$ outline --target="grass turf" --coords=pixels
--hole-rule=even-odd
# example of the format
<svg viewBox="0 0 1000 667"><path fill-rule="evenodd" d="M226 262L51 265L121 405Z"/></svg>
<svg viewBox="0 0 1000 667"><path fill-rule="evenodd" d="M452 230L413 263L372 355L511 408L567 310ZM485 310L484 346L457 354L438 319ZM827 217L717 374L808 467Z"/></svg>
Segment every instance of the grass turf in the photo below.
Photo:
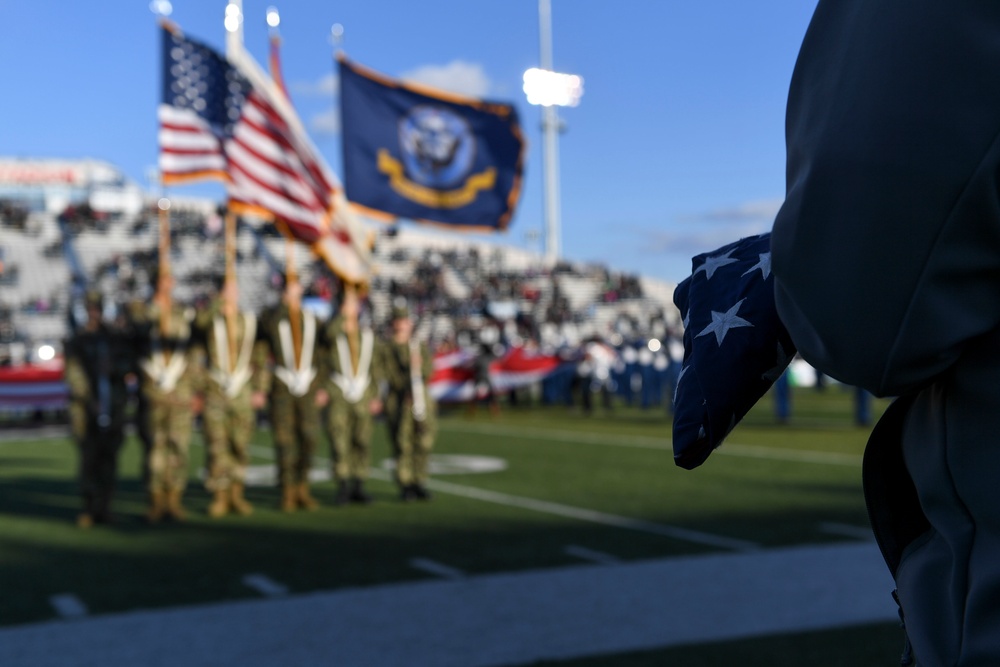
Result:
<svg viewBox="0 0 1000 667"><path fill-rule="evenodd" d="M279 514L275 489L255 488L248 494L259 509L253 517L212 520L203 517L209 498L194 478L186 500L193 517L184 525L149 528L139 521L144 498L139 479L139 443L130 438L119 459L122 481L115 507L122 519L113 527L79 531L72 522L78 508L75 479L76 454L67 439L0 441L0 625L10 625L53 618L50 596L72 592L96 613L256 597L242 582L243 575L260 572L298 592L362 586L427 577L408 564L413 557L429 558L472 574L561 566L580 562L563 552L571 543L629 560L713 551L711 546L438 492L430 504L400 504L393 484L376 478L369 483L377 502L370 507L324 508L315 513ZM864 527L867 521L860 489L860 458L868 431L852 425L850 394L833 387L822 393L801 389L794 394L794 417L789 425L776 425L766 398L701 469L691 472L674 467L669 447L669 419L664 411L623 407L586 417L571 407L509 409L494 421L484 411L471 416L462 408L443 416L436 453L498 456L509 464L503 472L448 476L450 483L751 541L769 547L845 539L824 529L828 523ZM826 633L815 638L759 638L749 642L823 644ZM389 456L384 428L376 428L374 462ZM613 664L650 664L645 653L623 656ZM268 453L269 433L259 432L255 451ZM321 502L332 500L333 485L316 485ZM203 449L192 448L192 472L202 467ZM802 462L802 456L833 457L823 463ZM894 642L872 640L882 649L896 651ZM655 664L709 664L670 659ZM873 638L890 634L878 629L865 629ZM827 664L868 664L848 661Z"/></svg>

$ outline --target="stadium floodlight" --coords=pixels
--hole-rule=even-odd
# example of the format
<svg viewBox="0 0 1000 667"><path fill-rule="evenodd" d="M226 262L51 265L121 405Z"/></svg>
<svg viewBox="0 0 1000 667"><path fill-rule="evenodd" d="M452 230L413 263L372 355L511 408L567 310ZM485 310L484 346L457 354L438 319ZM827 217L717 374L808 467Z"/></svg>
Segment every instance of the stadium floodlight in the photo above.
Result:
<svg viewBox="0 0 1000 667"><path fill-rule="evenodd" d="M272 28L277 28L280 24L280 15L276 7L272 6L269 6L266 11L266 18L268 26Z"/></svg>
<svg viewBox="0 0 1000 667"><path fill-rule="evenodd" d="M149 7L150 11L160 16L167 17L172 13L172 3L168 0L151 0Z"/></svg>
<svg viewBox="0 0 1000 667"><path fill-rule="evenodd" d="M542 106L565 106L574 107L578 105L583 93L583 78L577 75L564 74L538 68L530 68L523 73L523 89L530 104Z"/></svg>

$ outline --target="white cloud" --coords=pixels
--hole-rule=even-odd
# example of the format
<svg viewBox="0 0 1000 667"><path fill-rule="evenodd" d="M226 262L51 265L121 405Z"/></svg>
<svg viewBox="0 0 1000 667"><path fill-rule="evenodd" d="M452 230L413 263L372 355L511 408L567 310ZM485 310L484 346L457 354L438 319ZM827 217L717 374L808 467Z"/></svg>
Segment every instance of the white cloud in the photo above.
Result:
<svg viewBox="0 0 1000 667"><path fill-rule="evenodd" d="M693 221L697 222L710 221L733 223L747 221L763 221L772 222L783 203L783 199L769 199L741 203L734 206L706 211L698 213L682 215L678 219L685 222Z"/></svg>
<svg viewBox="0 0 1000 667"><path fill-rule="evenodd" d="M314 115L310 119L310 128L315 134L324 136L335 135L340 132L340 115L338 109L332 107L325 111Z"/></svg>
<svg viewBox="0 0 1000 667"><path fill-rule="evenodd" d="M696 231L672 232L660 230L640 230L640 241L639 250L645 254L665 254L676 253L691 256L710 251L743 238L770 231L770 224L749 223L740 225L726 225Z"/></svg>
<svg viewBox="0 0 1000 667"><path fill-rule="evenodd" d="M426 65L402 74L400 78L407 81L424 84L459 94L479 98L487 96L494 87L482 65L459 60L455 60L445 65Z"/></svg>
<svg viewBox="0 0 1000 667"><path fill-rule="evenodd" d="M290 92L312 97L332 97L337 94L339 87L339 77L334 73L329 73L318 80L310 82L299 81L290 83Z"/></svg>

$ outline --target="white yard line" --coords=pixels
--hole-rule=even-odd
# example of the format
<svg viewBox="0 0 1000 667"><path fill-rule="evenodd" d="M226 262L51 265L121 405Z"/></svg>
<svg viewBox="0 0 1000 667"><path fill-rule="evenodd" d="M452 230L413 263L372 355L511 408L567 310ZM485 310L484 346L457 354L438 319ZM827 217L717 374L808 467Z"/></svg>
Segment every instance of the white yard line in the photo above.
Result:
<svg viewBox="0 0 1000 667"><path fill-rule="evenodd" d="M570 556L578 558L594 563L608 565L620 563L620 559L615 556L606 553L575 545L569 545L564 548L564 553Z"/></svg>
<svg viewBox="0 0 1000 667"><path fill-rule="evenodd" d="M595 433L582 433L554 429L508 426L494 424L480 425L448 421L441 421L442 431L464 432L497 437L522 436L557 442L574 443L664 451L669 454L671 450L671 441L669 437L659 438L652 437ZM717 454L784 461L861 467L861 456L836 452L826 452L726 443L716 450Z"/></svg>
<svg viewBox="0 0 1000 667"><path fill-rule="evenodd" d="M285 586L276 582L265 575L256 573L245 575L241 580L243 584L264 596L269 598L280 597L288 594L288 588Z"/></svg>
<svg viewBox="0 0 1000 667"><path fill-rule="evenodd" d="M893 582L874 543L851 543L767 550L746 554L719 554L627 562L611 565L578 565L513 573L470 576L458 581L429 580L283 597L90 617L70 623L58 621L0 629L0 665L31 665L35 667L69 667L79 665L140 665L147 667L264 667L276 664L289 667L335 664L389 667L498 667L628 652L867 624L898 622L896 607L890 598Z"/></svg>
<svg viewBox="0 0 1000 667"><path fill-rule="evenodd" d="M761 548L758 544L748 541L662 524L546 501L437 480L431 480L428 485L432 490L493 503L535 511L610 526L627 529L717 548L736 551L751 551Z"/></svg>
<svg viewBox="0 0 1000 667"><path fill-rule="evenodd" d="M85 604L75 595L67 593L50 596L49 602L59 616L64 619L73 619L82 618L88 616L89 611Z"/></svg>
<svg viewBox="0 0 1000 667"><path fill-rule="evenodd" d="M459 580L465 578L465 573L458 569L426 558L414 558L409 561L409 565L413 568L445 579L454 580Z"/></svg>
<svg viewBox="0 0 1000 667"><path fill-rule="evenodd" d="M760 545L750 541L727 537L679 527L662 524L546 501L432 479L427 485L433 490L440 492L511 507L515 507L615 527L632 530L715 548L736 551L751 551L759 549ZM392 481L392 474L378 468L371 468L369 477L383 481ZM250 453L261 458L273 458L273 451L267 447L253 446ZM329 466L329 460L322 457L314 457L314 463L323 466Z"/></svg>

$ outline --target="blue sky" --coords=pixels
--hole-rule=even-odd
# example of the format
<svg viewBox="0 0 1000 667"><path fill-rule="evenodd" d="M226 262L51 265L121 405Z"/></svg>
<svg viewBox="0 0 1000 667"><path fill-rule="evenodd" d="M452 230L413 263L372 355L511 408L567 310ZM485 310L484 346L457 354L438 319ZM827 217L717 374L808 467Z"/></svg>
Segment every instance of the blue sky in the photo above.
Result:
<svg viewBox="0 0 1000 667"><path fill-rule="evenodd" d="M560 111L568 127L560 140L563 255L572 260L599 262L676 282L690 271L690 256L769 228L784 191L784 111L789 79L816 0L697 0L553 0L554 69L583 76L585 92L579 107ZM345 27L345 48L350 58L393 76L403 76L517 104L529 143L524 196L508 233L494 240L521 247L541 247L527 235L543 228L540 110L527 104L520 86L522 71L539 63L537 0L367 0L356 2L301 0L244 0L246 46L265 65L267 50L266 7L276 5L281 13L285 78L302 119L336 173L341 172L330 27L337 22ZM157 158L156 111L159 80L158 33L148 0L103 0L91 3L56 0L0 0L5 29L0 45L0 86L4 100L0 114L0 155L102 159L112 162L141 184ZM188 34L224 51L224 0L174 0L172 18ZM221 186L206 191L222 197Z"/></svg>

